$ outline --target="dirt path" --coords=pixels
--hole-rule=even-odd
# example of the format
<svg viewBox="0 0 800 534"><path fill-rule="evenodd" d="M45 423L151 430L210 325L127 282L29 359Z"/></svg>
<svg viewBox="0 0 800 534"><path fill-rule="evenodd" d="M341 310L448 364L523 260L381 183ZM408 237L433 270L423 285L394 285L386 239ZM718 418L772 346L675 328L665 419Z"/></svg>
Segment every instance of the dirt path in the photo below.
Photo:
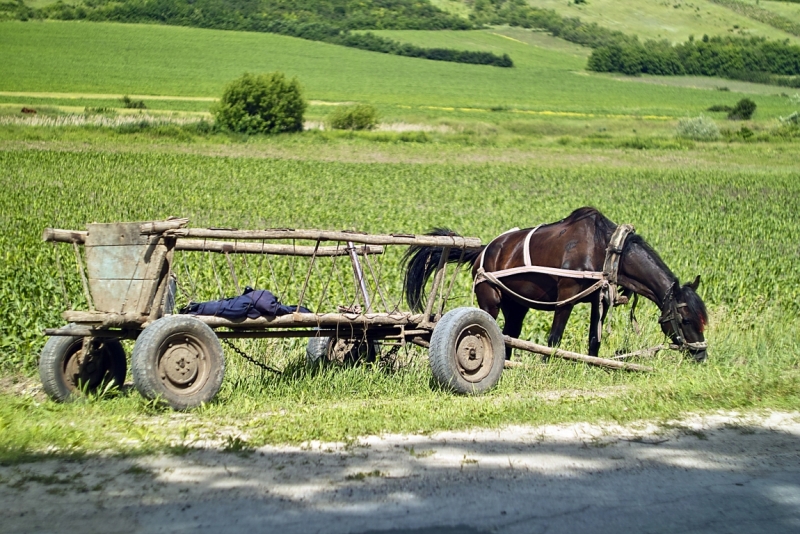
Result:
<svg viewBox="0 0 800 534"><path fill-rule="evenodd" d="M266 447L242 454L204 448L179 456L127 458L87 457L79 461L45 461L0 468L0 533L77 531L85 533L170 532L434 533L627 532L798 532L800 528L800 412L743 416L728 415L689 419L667 427L624 427L587 425L509 428L502 431L447 432L429 436L390 436L365 438L355 445L313 443L306 447Z"/></svg>

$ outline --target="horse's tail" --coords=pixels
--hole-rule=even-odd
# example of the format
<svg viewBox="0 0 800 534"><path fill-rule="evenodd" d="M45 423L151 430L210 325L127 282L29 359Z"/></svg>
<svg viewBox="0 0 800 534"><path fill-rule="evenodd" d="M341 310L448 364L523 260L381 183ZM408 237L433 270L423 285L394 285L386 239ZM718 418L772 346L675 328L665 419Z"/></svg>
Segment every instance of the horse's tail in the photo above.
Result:
<svg viewBox="0 0 800 534"><path fill-rule="evenodd" d="M423 311L424 290L427 281L436 268L442 256L443 247L425 246L414 245L409 248L403 258L403 262L406 266L404 285L406 300L411 309L418 312ZM451 248L447 258L447 263L472 263L477 259L484 247L474 250L464 250L456 248ZM436 228L425 235L436 236L460 236L455 232L446 228Z"/></svg>

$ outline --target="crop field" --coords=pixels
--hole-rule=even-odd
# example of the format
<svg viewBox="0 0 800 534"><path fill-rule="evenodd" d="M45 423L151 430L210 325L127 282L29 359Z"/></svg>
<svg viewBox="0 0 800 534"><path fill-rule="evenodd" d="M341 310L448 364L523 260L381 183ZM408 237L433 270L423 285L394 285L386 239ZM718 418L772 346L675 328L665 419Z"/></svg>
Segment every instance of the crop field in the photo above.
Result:
<svg viewBox="0 0 800 534"><path fill-rule="evenodd" d="M32 371L42 342L41 329L62 324L59 314L68 304L82 306L81 291L70 249L42 244L39 236L43 227L81 228L88 221L143 220L175 215L190 217L194 226L277 227L351 229L373 232L421 232L440 224L486 240L513 226L528 226L561 218L580 205L595 205L617 222L633 222L682 280L702 274L701 292L710 310L710 363L698 367L671 353L655 360L656 374L646 375L614 373L561 362L540 363L530 356L518 355L529 367L508 371L497 389L482 399L459 398L430 388L424 353L412 350L398 366L316 370L305 367L302 341L252 342L239 346L285 371L282 375L263 374L228 351L229 371L218 401L193 414L181 429L164 427L167 420L148 409L135 392L64 406L2 396L0 419L14 432L4 432L0 448L9 459L49 445L76 449L118 447L142 450L174 446L180 435L210 436L217 417L245 426L250 444L317 439L346 439L360 434L387 431L428 431L443 428L595 418L625 420L651 416L666 417L690 409L790 406L797 402L800 322L796 260L800 192L794 168L691 169L676 165L620 168L613 165L552 166L489 163L447 164L396 163L370 164L165 153L160 149L128 154L102 150L69 151L6 149L0 153L3 263L1 304L3 368ZM638 313L646 331L641 338L631 334L624 312L617 313L602 353L607 355L619 348L641 348L661 342L655 306L645 304ZM564 348L583 351L586 343L587 310L581 309L570 319ZM549 314L536 314L528 318L522 337L542 342L549 326ZM387 286L397 288L402 275L396 256L387 256L383 270ZM216 290L207 263L188 263L210 295ZM469 305L469 280L462 274L456 305ZM103 424L120 428L111 435L103 432ZM69 421L84 420L79 429L69 428ZM65 278L66 300L60 287L61 272Z"/></svg>
<svg viewBox="0 0 800 534"><path fill-rule="evenodd" d="M0 26L0 252L0 462L91 451L180 453L205 440L220 443L222 425L234 430L236 448L316 439L349 441L368 434L575 421L669 419L693 411L796 408L800 399L800 247L800 200L796 140L769 135L781 118L800 108L800 100L781 88L710 79L676 79L674 87L650 76L641 83L584 71L587 50L538 32L509 27L467 32L384 31L379 34L418 45L511 54L516 67L507 69L396 57L274 35L159 26L71 22L2 22ZM261 372L226 347L227 377L216 400L179 418L126 387L59 406L36 393L36 366L45 328L63 325L62 310L86 306L71 246L42 243L44 227L82 229L86 223L190 217L190 225L257 229L273 227L420 233L441 225L486 242L507 229L558 220L584 204L595 206L617 223L632 223L683 282L701 274L700 293L709 308L709 361L699 366L672 352L646 360L656 371L646 374L620 373L517 353L523 367L506 370L498 387L482 398L459 397L435 388L422 349L401 350L396 359L368 367L306 366L304 340L237 340L238 347L282 373ZM356 102L375 105L387 130L371 132L312 131L271 137L212 132L196 128L225 84L242 73L275 70L298 77L311 104L305 119L320 123L335 105ZM181 298L215 298L235 292L225 260L187 253L178 257ZM754 120L740 124L712 115L728 136L713 142L692 142L675 136L678 118L695 117L712 105L731 104L748 95L759 104ZM236 259L240 282L275 290L289 305L298 298L307 264ZM644 302L637 312L644 334L633 334L624 307L613 314L600 356L663 343L656 306ZM323 300L327 281L344 282L331 264L315 265L306 303L324 312L349 299L346 288ZM374 260L392 305L400 301L402 247ZM569 350L586 351L588 308L575 310L561 346ZM521 337L542 343L547 336L551 314L530 313ZM461 272L451 306L472 305L470 278ZM122 94L146 101L146 111L119 110ZM37 107L36 118L22 116L19 106ZM458 9L455 1L441 0L436 5Z"/></svg>

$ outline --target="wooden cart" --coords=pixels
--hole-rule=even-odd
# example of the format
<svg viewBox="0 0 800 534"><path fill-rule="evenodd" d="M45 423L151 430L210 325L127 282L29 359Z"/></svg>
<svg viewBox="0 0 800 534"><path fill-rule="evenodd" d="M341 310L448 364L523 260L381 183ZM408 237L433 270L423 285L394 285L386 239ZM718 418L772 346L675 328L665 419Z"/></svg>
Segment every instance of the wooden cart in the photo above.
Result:
<svg viewBox="0 0 800 534"><path fill-rule="evenodd" d="M379 235L331 231L282 229L251 231L231 229L187 228L188 219L87 225L87 231L46 229L43 240L73 244L88 310L63 312L67 326L44 331L50 338L42 351L39 368L46 393L55 400L66 401L78 390L94 391L109 384L123 384L127 370L127 359L120 340L136 339L130 361L135 388L147 399L161 399L176 409L189 409L212 399L220 388L226 367L220 339L308 337L307 354L309 361L328 356L334 351L364 352L367 357L378 357L375 342L410 343L428 348L433 374L439 383L455 392L475 395L496 385L504 368L504 339L496 323L486 312L467 306L445 311L455 278L445 279L446 262L438 264L423 313L374 311L361 262L365 256L383 254L384 247L417 245L436 246L467 251L482 247L479 238L424 236L401 234ZM359 297L358 307L232 321L221 317L174 314L174 259L176 250L224 254L230 263L230 255L247 254L304 256L312 259L343 256L351 263L354 291ZM297 305L301 305L313 269L309 268ZM298 240L312 245L295 245Z"/></svg>

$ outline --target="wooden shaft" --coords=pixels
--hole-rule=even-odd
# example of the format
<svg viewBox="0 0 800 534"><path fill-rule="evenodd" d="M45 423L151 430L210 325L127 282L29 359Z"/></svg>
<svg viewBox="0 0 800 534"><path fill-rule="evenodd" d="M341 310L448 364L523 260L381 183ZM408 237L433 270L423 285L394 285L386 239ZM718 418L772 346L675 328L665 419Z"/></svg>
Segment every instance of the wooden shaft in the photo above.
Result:
<svg viewBox="0 0 800 534"><path fill-rule="evenodd" d="M553 348L526 341L521 340L507 336L503 336L505 344L513 348L527 351L549 356L559 357L565 359L579 361L593 365L617 369L621 369L635 371L653 371L653 368L646 366L585 355Z"/></svg>
<svg viewBox="0 0 800 534"><path fill-rule="evenodd" d="M352 242L373 245L415 245L477 249L481 248L481 242L479 238L455 236L438 236L385 234L364 234L339 231L309 230L288 230L284 229L266 230L233 230L190 228L171 231L170 234L179 237L200 238L237 239L245 240L288 239Z"/></svg>

